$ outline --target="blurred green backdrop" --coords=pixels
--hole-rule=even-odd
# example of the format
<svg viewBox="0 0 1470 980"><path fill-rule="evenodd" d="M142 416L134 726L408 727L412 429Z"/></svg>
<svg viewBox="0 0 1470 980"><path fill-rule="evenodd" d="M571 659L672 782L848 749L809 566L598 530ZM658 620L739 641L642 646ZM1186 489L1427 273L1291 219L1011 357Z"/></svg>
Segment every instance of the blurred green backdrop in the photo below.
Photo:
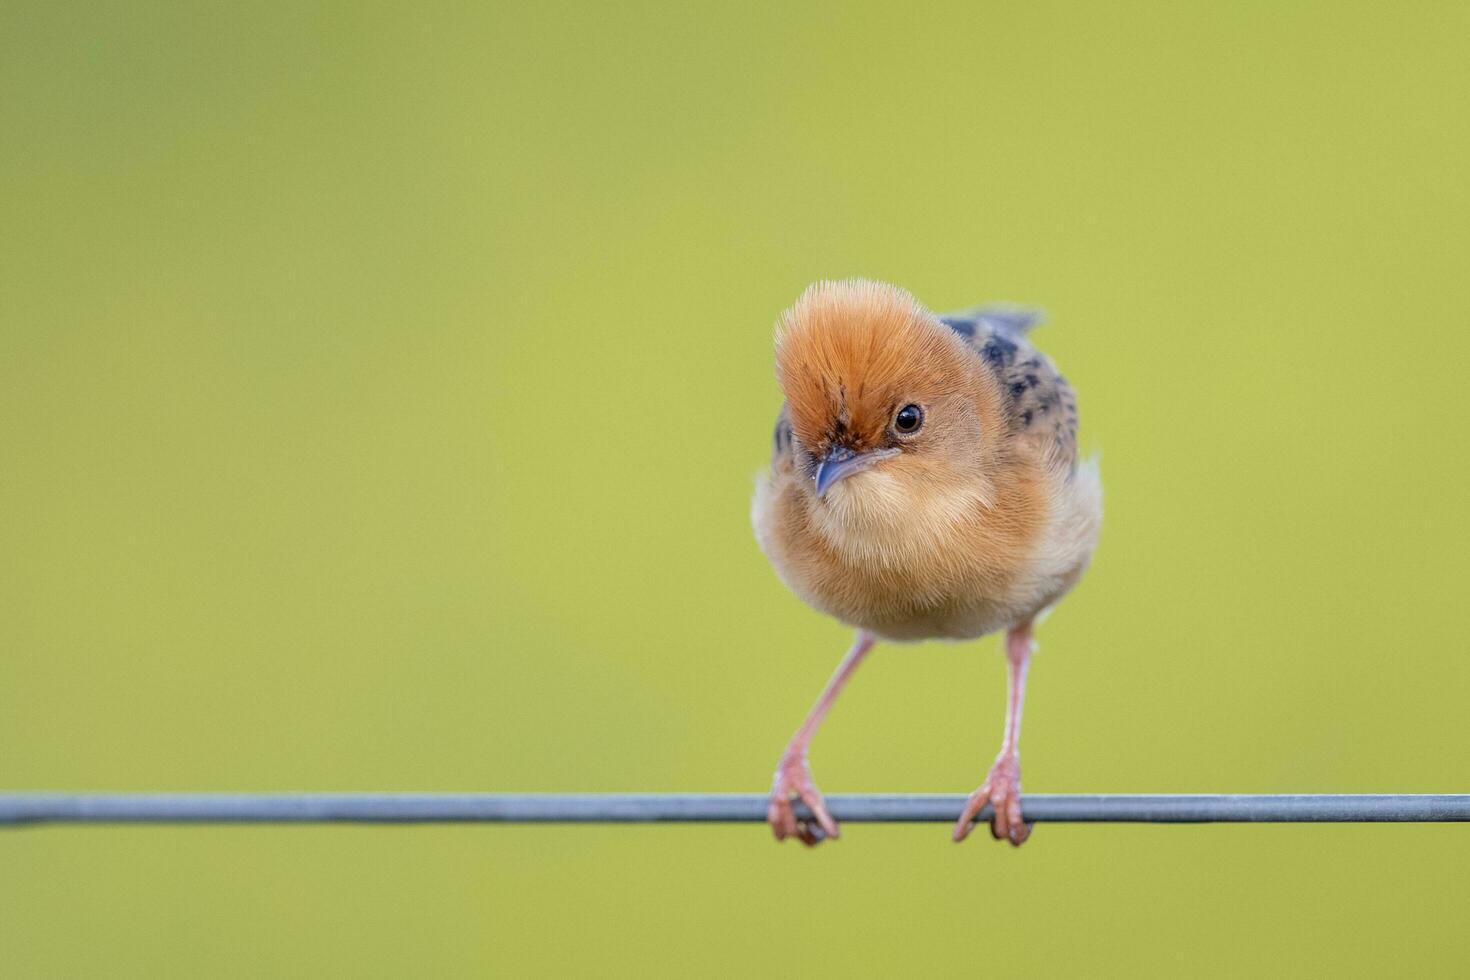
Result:
<svg viewBox="0 0 1470 980"><path fill-rule="evenodd" d="M936 309L1007 298L1049 309L1041 340L1080 389L1085 445L1101 450L1109 511L1095 570L1043 630L1023 745L1031 791L1463 791L1470 788L1464 368L1470 361L1469 7L1463 4L835 5L82 5L9 2L0 8L0 780L4 788L758 791L848 637L783 591L752 543L746 507L778 402L769 351L772 319L814 277L864 275L899 281ZM0 834L0 959L5 977L909 974L1201 976L1451 974L1470 956L1465 827L1042 827L1025 850L947 842L947 827L852 827L835 847L778 847L757 828L43 829ZM827 791L969 791L998 745L1005 670L995 643L888 648L861 672L814 746L814 769Z"/></svg>

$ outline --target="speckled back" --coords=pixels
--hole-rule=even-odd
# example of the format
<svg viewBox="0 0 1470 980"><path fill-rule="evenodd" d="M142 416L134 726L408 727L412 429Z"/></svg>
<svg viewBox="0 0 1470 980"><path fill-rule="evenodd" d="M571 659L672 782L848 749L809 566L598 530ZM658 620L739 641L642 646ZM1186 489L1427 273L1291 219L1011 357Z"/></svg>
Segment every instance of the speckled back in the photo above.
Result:
<svg viewBox="0 0 1470 980"><path fill-rule="evenodd" d="M1042 441L1048 453L1059 462L1075 466L1078 414L1074 391L1049 358L1034 347L1026 338L1026 333L1041 320L1040 312L1016 308L983 306L940 316L940 320L968 343L982 360L996 375L1006 392L1010 418L1018 434Z"/></svg>

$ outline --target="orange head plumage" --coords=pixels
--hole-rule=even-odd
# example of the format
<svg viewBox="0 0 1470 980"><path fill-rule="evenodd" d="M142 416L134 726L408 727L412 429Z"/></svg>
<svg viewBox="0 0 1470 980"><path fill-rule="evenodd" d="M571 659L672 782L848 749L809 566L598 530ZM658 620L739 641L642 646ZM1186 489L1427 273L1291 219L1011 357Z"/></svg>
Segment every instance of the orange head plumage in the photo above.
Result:
<svg viewBox="0 0 1470 980"><path fill-rule="evenodd" d="M998 384L966 344L903 289L878 282L849 280L813 284L779 320L776 347L777 377L786 396L791 426L811 473L810 489L819 497L845 478L876 467L901 482L921 481L932 487L936 481L972 475L981 466L986 433L997 437L1004 429L1004 410Z"/></svg>

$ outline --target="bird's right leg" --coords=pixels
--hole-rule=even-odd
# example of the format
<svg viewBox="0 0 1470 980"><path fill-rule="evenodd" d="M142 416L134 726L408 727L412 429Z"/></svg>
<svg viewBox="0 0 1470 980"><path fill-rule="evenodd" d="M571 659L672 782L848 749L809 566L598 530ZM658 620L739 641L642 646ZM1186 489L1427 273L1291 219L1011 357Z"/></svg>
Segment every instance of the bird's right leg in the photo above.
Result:
<svg viewBox="0 0 1470 980"><path fill-rule="evenodd" d="M793 835L811 847L826 837L839 837L838 826L828 812L824 800L812 780L807 758L809 743L833 703L852 674L875 644L877 638L865 631L859 631L853 645L829 680L817 701L781 756L776 770L766 818L778 842ZM816 822L797 819L793 806L793 799L799 799L810 808Z"/></svg>
<svg viewBox="0 0 1470 980"><path fill-rule="evenodd" d="M1009 671L1008 699L1002 748L981 787L971 794L953 831L953 840L959 842L966 838L975 819L986 806L992 807L991 830L994 839L1005 840L1018 847L1030 837L1032 825L1023 821L1020 790L1019 738L1029 664L1034 648L1032 623L1028 622L1007 631L1006 648Z"/></svg>

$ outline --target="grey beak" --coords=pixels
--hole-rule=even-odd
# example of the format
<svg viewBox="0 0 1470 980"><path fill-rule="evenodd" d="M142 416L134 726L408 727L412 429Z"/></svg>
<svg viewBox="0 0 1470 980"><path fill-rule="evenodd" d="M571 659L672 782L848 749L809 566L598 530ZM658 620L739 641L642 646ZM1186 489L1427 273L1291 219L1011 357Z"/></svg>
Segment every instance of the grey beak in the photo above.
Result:
<svg viewBox="0 0 1470 980"><path fill-rule="evenodd" d="M815 475L815 494L821 498L831 486L844 478L867 468L875 463L898 453L898 449L885 449L856 452L845 447L838 446L832 448L818 466Z"/></svg>

